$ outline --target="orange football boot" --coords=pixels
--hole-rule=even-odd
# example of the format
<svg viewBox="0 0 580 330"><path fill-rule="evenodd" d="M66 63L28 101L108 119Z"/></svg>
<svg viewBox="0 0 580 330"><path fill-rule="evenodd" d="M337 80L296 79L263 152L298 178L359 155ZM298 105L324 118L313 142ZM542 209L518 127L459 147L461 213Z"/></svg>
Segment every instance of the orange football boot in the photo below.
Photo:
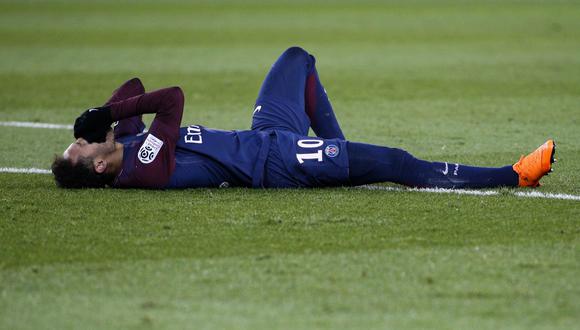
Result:
<svg viewBox="0 0 580 330"><path fill-rule="evenodd" d="M531 153L526 156L522 155L519 161L513 165L513 170L519 175L519 187L537 187L540 185L539 180L545 175L552 171L552 165L555 161L554 157L556 146L553 140L550 139Z"/></svg>

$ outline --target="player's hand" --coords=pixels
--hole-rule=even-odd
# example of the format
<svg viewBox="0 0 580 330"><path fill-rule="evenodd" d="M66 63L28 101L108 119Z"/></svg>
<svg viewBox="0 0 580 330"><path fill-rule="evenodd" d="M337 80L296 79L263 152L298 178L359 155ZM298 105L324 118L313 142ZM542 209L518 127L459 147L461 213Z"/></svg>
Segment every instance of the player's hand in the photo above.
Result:
<svg viewBox="0 0 580 330"><path fill-rule="evenodd" d="M113 122L111 115L111 111L109 107L102 107L98 108L92 108L87 110L75 120L74 129L74 138L84 138L87 142L92 143L96 142L99 143L105 142L107 133L110 129L110 127Z"/></svg>

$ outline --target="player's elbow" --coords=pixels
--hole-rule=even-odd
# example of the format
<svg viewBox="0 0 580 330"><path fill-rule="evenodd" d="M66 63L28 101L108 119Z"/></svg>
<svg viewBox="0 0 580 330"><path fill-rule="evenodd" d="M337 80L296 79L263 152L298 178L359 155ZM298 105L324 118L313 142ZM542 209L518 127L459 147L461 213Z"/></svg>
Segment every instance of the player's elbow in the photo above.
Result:
<svg viewBox="0 0 580 330"><path fill-rule="evenodd" d="M126 82L128 83L127 84L133 88L140 94L141 94L145 93L145 89L143 84L141 80L137 77L135 77Z"/></svg>
<svg viewBox="0 0 580 330"><path fill-rule="evenodd" d="M132 85L142 85L142 83L140 79L141 78L135 77L134 77L130 79L126 82Z"/></svg>
<svg viewBox="0 0 580 330"><path fill-rule="evenodd" d="M184 95L183 91L180 87L176 86L172 87L170 87L170 93L173 99L174 98L176 101L180 101L182 104L184 101Z"/></svg>
<svg viewBox="0 0 580 330"><path fill-rule="evenodd" d="M171 105L179 107L183 107L184 103L184 94L181 88L177 86L173 86L175 87L170 87L166 89L165 94L165 98Z"/></svg>

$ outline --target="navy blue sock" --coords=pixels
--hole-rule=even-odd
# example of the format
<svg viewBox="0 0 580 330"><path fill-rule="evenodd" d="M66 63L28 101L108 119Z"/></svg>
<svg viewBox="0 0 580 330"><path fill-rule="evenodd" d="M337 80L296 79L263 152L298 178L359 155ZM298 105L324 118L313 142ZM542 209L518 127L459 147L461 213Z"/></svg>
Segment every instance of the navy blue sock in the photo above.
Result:
<svg viewBox="0 0 580 330"><path fill-rule="evenodd" d="M504 186L518 186L518 176L511 165L498 168L476 167L453 163L431 162L417 159L404 150L360 143L348 142L348 148L350 173L349 177L352 185L358 185L382 182L392 182L412 187L464 188L490 188Z"/></svg>

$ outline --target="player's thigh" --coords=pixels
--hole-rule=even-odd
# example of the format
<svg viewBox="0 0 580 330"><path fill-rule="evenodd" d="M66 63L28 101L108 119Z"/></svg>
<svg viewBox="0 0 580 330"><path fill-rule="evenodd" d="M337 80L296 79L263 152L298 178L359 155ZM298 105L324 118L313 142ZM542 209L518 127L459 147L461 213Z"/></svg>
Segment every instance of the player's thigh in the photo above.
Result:
<svg viewBox="0 0 580 330"><path fill-rule="evenodd" d="M284 130L303 135L307 135L310 125L310 119L304 114L304 110L299 108L296 104L273 99L269 99L257 104L253 113L251 130L265 130L269 129Z"/></svg>
<svg viewBox="0 0 580 330"><path fill-rule="evenodd" d="M276 61L267 75L263 83L256 101L253 116L252 129L282 128L287 129L299 134L307 134L311 122L305 112L305 101L304 96L307 76L314 64L314 60L307 52L300 48L293 47L286 50Z"/></svg>

